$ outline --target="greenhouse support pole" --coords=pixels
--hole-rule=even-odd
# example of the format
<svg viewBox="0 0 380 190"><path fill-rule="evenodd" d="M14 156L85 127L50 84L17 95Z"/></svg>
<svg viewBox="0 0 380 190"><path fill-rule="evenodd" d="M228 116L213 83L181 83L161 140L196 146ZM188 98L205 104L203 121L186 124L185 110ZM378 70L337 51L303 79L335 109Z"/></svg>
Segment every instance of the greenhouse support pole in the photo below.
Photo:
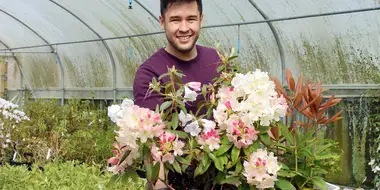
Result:
<svg viewBox="0 0 380 190"><path fill-rule="evenodd" d="M286 68L284 48L283 47L277 31L272 23L272 22L267 21L269 22L266 22L270 28L271 31L274 37L277 44L280 56L281 64L281 82L283 86L285 83L285 70ZM259 6L252 0L248 0L251 4L260 14L265 20L269 20L269 18Z"/></svg>
<svg viewBox="0 0 380 190"><path fill-rule="evenodd" d="M61 82L60 82L61 98L61 106L65 105L64 104L65 96L65 89L64 85L65 77L64 79L64 74L63 70L64 71L62 63L60 58L57 51L56 53L55 51L56 58L56 62L59 64L61 72L60 74L60 78Z"/></svg>
<svg viewBox="0 0 380 190"><path fill-rule="evenodd" d="M113 76L113 81L112 85L113 91L113 100L115 103L116 99L116 67L115 60L110 48L107 43L99 33L97 32L83 20L71 11L62 5L53 0L48 0L59 7L74 17L83 24L97 36L104 46L109 56L112 68Z"/></svg>

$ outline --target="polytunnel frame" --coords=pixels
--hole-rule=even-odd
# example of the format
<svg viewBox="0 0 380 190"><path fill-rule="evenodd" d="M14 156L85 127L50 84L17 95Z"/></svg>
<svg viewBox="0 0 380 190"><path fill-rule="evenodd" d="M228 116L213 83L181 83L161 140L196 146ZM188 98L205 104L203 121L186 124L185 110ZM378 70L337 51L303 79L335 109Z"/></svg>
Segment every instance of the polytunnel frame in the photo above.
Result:
<svg viewBox="0 0 380 190"><path fill-rule="evenodd" d="M61 101L62 106L64 102L64 74L63 67L60 60L59 56L56 50L50 42L49 42L36 31L27 24L15 16L8 12L2 9L0 9L0 11L15 20L23 26L30 30L33 33L37 36L49 46L51 50L51 53L53 53L56 55L56 59L60 67L60 75L62 96ZM21 74L20 84L22 89L24 78L26 77L24 74L22 69L21 68L21 64L18 60L14 53L12 51L12 53L15 58L15 59L18 64ZM28 83L28 85L31 89L32 95L35 96L35 95L31 86ZM4 43L3 43L7 48L7 45L9 50L9 46Z"/></svg>
<svg viewBox="0 0 380 190"><path fill-rule="evenodd" d="M201 28L210 28L225 27L247 25L256 24L267 23L275 37L276 42L279 47L279 51L283 51L280 40L274 26L273 27L272 22L276 22L283 21L300 19L318 17L328 16L362 12L373 11L380 10L380 7L366 8L349 10L321 13L305 15L296 16L279 18L272 19L268 19L267 15L251 0L249 0L259 13L263 16L264 20L258 21L240 22L227 24L213 25L205 26ZM160 31L158 32L154 32L138 34L120 36L114 37L102 38L87 40L76 41L55 43L48 43L45 45L37 45L18 47L12 48L0 49L0 51L10 51L14 50L23 49L43 47L57 45L55 46L62 45L67 45L72 44L93 42L102 41L113 40L125 38L131 39L129 38L148 36L160 34L164 34L164 31ZM359 85L354 88L358 90L373 89L379 89L380 85ZM333 89L338 90L344 90L351 87L344 86L336 87L330 85ZM144 6L141 7L150 14L157 20L157 18ZM282 57L282 66L285 64L284 57ZM115 88L114 89L114 100L115 98ZM285 54L280 52L280 56ZM138 3L140 6L144 4ZM281 73L284 75L284 71ZM61 97L64 99L64 96Z"/></svg>

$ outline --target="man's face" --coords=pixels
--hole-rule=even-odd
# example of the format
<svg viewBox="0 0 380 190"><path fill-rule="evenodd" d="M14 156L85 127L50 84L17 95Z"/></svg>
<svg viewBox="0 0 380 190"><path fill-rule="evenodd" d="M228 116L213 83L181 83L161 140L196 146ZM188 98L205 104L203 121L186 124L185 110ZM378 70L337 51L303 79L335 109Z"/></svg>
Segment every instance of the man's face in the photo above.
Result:
<svg viewBox="0 0 380 190"><path fill-rule="evenodd" d="M160 21L161 27L165 30L167 39L168 39L170 45L176 50L182 53L186 53L190 52L193 48L196 42L199 37L201 26L202 28L203 16L199 12L197 3L194 1L190 3L177 3L169 5L164 17L160 16Z"/></svg>

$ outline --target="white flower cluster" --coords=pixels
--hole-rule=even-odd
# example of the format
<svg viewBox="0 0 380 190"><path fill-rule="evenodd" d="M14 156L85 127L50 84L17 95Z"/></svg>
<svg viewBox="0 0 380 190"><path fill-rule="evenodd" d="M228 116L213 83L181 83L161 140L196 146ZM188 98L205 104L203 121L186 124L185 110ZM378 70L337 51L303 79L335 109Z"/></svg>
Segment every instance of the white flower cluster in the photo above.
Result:
<svg viewBox="0 0 380 190"><path fill-rule="evenodd" d="M29 120L29 119L25 114L24 112L17 110L18 106L18 105L12 103L4 99L0 98L0 110L4 118L13 121L11 120L15 120L16 123L20 123L23 120Z"/></svg>
<svg viewBox="0 0 380 190"><path fill-rule="evenodd" d="M272 121L279 121L281 117L285 116L288 106L286 100L281 96L279 97L275 89L275 84L269 77L267 72L263 72L258 69L253 72L250 72L246 74L242 74L238 73L232 80L232 87L222 87L219 91L217 95L219 99L218 105L216 110L214 110L214 115L219 124L226 125L228 111L238 113L247 126L251 126L252 123L259 121L261 126L269 126Z"/></svg>

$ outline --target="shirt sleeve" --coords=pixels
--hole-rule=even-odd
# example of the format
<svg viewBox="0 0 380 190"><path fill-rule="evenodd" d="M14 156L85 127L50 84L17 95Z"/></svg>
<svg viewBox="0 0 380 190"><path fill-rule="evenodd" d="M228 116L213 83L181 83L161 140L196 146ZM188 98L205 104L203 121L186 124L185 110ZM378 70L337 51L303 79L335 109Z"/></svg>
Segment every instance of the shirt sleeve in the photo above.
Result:
<svg viewBox="0 0 380 190"><path fill-rule="evenodd" d="M153 110L153 112L156 108L156 105L160 105L162 103L161 96L155 92L152 92L150 95L148 92L149 88L149 84L155 76L157 79L157 77L153 70L150 68L146 66L142 65L143 66L140 66L136 73L136 74L133 86L134 101L135 105Z"/></svg>

